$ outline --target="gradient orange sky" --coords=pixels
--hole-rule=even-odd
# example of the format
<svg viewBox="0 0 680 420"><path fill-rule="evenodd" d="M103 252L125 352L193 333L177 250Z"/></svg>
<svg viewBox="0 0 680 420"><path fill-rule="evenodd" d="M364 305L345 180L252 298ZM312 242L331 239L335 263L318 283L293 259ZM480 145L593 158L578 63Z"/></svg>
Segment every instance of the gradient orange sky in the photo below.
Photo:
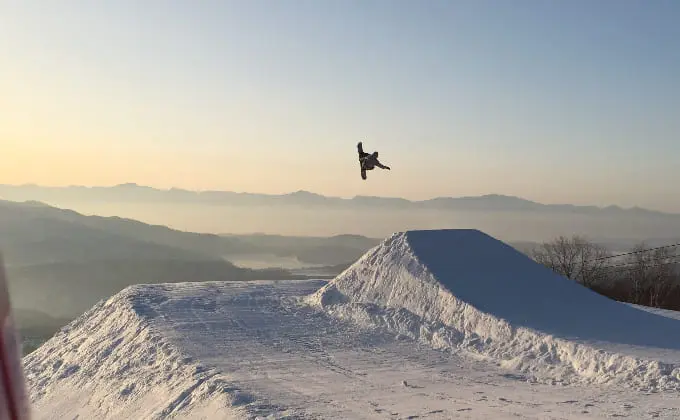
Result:
<svg viewBox="0 0 680 420"><path fill-rule="evenodd" d="M492 9L481 3L402 3L386 15L380 3L336 4L306 3L295 6L259 1L197 4L175 1L143 5L125 0L106 4L13 2L0 13L0 49L6 58L0 68L0 136L3 146L0 184L109 185L130 182L162 188L213 189L274 193L304 190L335 196L373 195L423 198L494 193L516 195L542 202L633 206L680 211L677 164L680 98L680 58L668 51L680 51L680 32L669 11L654 7L616 9L579 2L525 7L495 5ZM379 150L382 160L394 170L370 172L368 182L360 180L355 145L361 139L368 151ZM637 27L641 13L654 23L654 32ZM588 5L588 20L580 13Z"/></svg>

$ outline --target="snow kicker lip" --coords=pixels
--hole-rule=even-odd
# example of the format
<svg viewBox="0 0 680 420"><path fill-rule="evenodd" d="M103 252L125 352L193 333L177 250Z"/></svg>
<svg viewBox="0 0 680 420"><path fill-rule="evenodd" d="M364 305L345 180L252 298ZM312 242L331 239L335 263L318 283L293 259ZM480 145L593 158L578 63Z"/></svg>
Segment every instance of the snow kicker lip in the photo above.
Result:
<svg viewBox="0 0 680 420"><path fill-rule="evenodd" d="M513 248L476 229L408 231L394 234L360 258L356 263L308 298L309 302L335 314L375 325L403 309L430 326L440 325L449 330L447 337L459 337L436 345L461 348L462 343L474 343L474 346L462 345L466 349L499 360L503 365L526 371L542 372L568 381L609 382L621 378L642 388L679 388L680 369L652 355L662 349L680 360L680 321L643 311L604 297L543 267ZM413 319L410 326L398 324L403 317L386 322L398 331L413 328ZM645 348L647 355L640 357L633 347ZM374 307L381 308L382 313L378 316Z"/></svg>
<svg viewBox="0 0 680 420"><path fill-rule="evenodd" d="M226 415L239 418L256 418L258 410L272 411L273 406L265 407L255 396L231 383L219 372L186 355L151 324L157 314L153 308L167 299L164 293L167 285L160 284L151 286L143 285L130 286L112 297L99 302L89 310L66 326L37 350L23 358L31 390L31 400L50 400L57 392L66 389L88 389L90 401L96 398L98 414L106 417L127 418L132 414L145 418L163 418L175 415L183 416L197 405L218 404ZM148 401L158 404L149 406Z"/></svg>

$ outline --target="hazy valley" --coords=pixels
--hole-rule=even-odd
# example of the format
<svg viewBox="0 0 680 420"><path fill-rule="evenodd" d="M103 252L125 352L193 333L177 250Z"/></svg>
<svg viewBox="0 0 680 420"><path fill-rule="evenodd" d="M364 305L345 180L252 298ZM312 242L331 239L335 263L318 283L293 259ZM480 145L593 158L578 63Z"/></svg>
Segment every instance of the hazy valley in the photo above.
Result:
<svg viewBox="0 0 680 420"><path fill-rule="evenodd" d="M356 236L316 237L290 237L263 235L220 235L191 233L117 217L88 216L36 202L0 201L0 247L8 276L11 297L24 340L24 349L32 349L72 319L80 315L100 300L111 296L130 285L149 283L302 279L308 277L333 277L378 241L374 239Z"/></svg>
<svg viewBox="0 0 680 420"><path fill-rule="evenodd" d="M435 200L427 203L377 198L335 199L304 193L276 196L223 193L200 193L158 190L131 185L107 188L54 188L1 186L0 195L15 201L0 201L0 247L7 267L13 304L20 310L17 315L29 340L47 336L100 300L111 296L130 285L142 283L155 283L332 278L379 242L381 232L409 230L415 226L433 229L469 226L476 223L490 231L504 230L510 244L528 254L542 240L548 240L564 232L586 232L611 251L624 250L643 239L650 245L673 243L680 217L638 209L599 208L568 206L547 206L511 197L493 196ZM269 223L269 232L295 231L295 220L305 225L303 231L311 236L288 236L281 234L198 233L162 225L173 220L186 228L201 223L232 227L234 231L247 231L249 219L261 227ZM323 236L345 228L351 233ZM125 218L113 213L127 208ZM356 232L374 232L374 238ZM54 207L60 203L70 205L65 208ZM625 235L618 227L628 226ZM599 235L590 234L594 228Z"/></svg>

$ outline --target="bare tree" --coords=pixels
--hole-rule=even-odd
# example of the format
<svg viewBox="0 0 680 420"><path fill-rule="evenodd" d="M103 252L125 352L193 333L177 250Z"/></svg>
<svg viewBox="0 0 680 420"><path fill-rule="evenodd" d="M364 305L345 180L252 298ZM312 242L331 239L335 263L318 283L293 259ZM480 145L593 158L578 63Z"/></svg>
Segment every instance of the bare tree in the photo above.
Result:
<svg viewBox="0 0 680 420"><path fill-rule="evenodd" d="M591 287L606 278L608 273L606 268L607 262L605 258L609 256L609 252L603 247L590 242L583 237L576 235L569 238L561 236L550 242L543 243L539 248L534 250L531 255L535 261L570 279L577 281L587 287Z"/></svg>
<svg viewBox="0 0 680 420"><path fill-rule="evenodd" d="M624 268L627 279L631 284L630 298L632 303L643 304L654 307L661 307L664 303L666 297L674 285L677 277L674 268L673 259L676 255L668 248L660 248L653 250L647 250L645 243L640 243L634 247L631 254L627 256Z"/></svg>
<svg viewBox="0 0 680 420"><path fill-rule="evenodd" d="M631 250L632 254L625 258L626 262L623 269L625 273L625 277L631 285L630 294L630 302L636 304L642 304L644 297L644 286L646 282L648 260L645 257L645 252L646 247L644 243L640 243Z"/></svg>
<svg viewBox="0 0 680 420"><path fill-rule="evenodd" d="M583 238L577 238L576 241L579 252L579 271L576 277L583 285L589 288L600 282L607 280L609 277L609 272L607 268L608 258L611 254L605 247L589 242Z"/></svg>
<svg viewBox="0 0 680 420"><path fill-rule="evenodd" d="M551 242L546 242L532 252L533 259L539 263L569 278L573 278L573 275L576 269L575 264L577 260L576 255L576 247L572 246L570 240L564 236L560 236Z"/></svg>

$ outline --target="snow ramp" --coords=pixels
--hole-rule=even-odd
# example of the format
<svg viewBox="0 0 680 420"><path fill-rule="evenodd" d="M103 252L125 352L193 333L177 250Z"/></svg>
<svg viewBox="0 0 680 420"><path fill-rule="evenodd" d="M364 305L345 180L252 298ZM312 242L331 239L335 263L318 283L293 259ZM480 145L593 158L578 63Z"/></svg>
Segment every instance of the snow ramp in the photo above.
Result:
<svg viewBox="0 0 680 420"><path fill-rule="evenodd" d="M478 230L455 229L408 231L392 235L367 253L354 264L310 297L307 301L337 316L353 319L375 327L386 328L444 349L468 352L497 361L500 365L533 374L533 379L561 383L583 382L598 383L620 382L644 389L680 388L680 321L645 311L600 295L548 269L506 244Z"/></svg>
<svg viewBox="0 0 680 420"><path fill-rule="evenodd" d="M33 418L73 418L158 419L172 417L208 419L217 412L224 419L244 418L243 403L249 397L230 387L213 369L206 368L198 361L179 352L165 334L152 326L159 316L158 309L167 299L164 293L173 289L173 285L129 286L109 299L102 301L65 327L37 350L24 357L23 364L31 396Z"/></svg>

